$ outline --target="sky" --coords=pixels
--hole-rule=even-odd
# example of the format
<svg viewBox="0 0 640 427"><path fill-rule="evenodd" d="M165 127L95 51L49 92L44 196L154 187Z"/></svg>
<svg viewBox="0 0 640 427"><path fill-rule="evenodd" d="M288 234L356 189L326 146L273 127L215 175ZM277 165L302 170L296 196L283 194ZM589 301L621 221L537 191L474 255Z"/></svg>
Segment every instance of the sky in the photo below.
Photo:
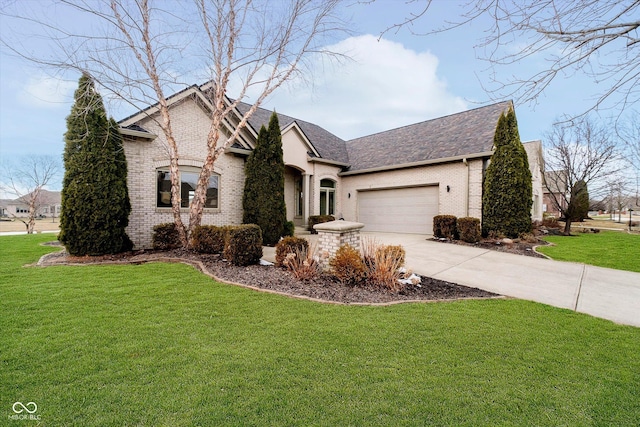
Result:
<svg viewBox="0 0 640 427"><path fill-rule="evenodd" d="M527 75L531 70L544 65L542 57L533 57L528 62L505 68L487 69L488 64L480 58L483 52L475 47L482 39L488 26L486 21L478 20L454 31L428 36L416 36L406 28L381 34L386 29L419 9L420 3L407 3L403 0L379 0L352 4L343 11L352 20L351 33L331 42L330 49L348 54L353 59L332 64L311 59L312 74L303 81L294 81L278 90L262 106L317 124L346 140L478 107L510 98L492 98L483 88L489 85L492 71L498 80L507 79L513 74ZM2 47L0 51L0 162L34 154L62 156L64 145L65 119L71 108L79 74L61 73L37 66L15 57ZM555 121L564 115L580 115L590 104L591 97L600 89L594 82L579 75L562 76L534 103L515 105L522 142L541 139ZM417 30L436 23L457 20L461 10L456 1L436 0L427 15L413 27ZM41 3L34 0L26 2L34 14L45 13L53 24L64 26L73 18L38 9ZM117 120L136 112L129 106L108 101L107 112ZM60 181L49 188L60 189ZM525 41L515 40L514 48ZM205 80L188 83L200 84Z"/></svg>

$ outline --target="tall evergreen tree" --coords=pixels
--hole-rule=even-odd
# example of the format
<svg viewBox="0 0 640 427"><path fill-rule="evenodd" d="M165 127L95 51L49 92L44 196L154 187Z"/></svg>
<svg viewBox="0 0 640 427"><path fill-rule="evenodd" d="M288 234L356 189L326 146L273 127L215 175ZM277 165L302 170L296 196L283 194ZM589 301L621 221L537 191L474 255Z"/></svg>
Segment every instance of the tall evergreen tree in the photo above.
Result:
<svg viewBox="0 0 640 427"><path fill-rule="evenodd" d="M71 255L97 255L114 253L129 249L133 246L125 231L131 209L127 186L127 168L122 141L116 122L112 119L108 119L101 96L96 90L92 78L84 73L74 94L75 101L67 120L67 131L65 135L65 151L63 156L65 171L61 195L60 240Z"/></svg>
<svg viewBox="0 0 640 427"><path fill-rule="evenodd" d="M284 234L286 219L286 208L284 196L284 165L281 133L277 115L273 112L270 119L268 129L262 126L259 133L255 148L248 159L245 168L246 174L245 187L243 197L243 223L248 224L253 223L258 225L262 231L264 245L275 245Z"/></svg>
<svg viewBox="0 0 640 427"><path fill-rule="evenodd" d="M494 232L510 237L517 237L520 233L531 232L532 178L526 152L520 140L515 113L512 108L505 114L501 115L498 121L494 138L494 152L486 172L483 195L482 221L483 235Z"/></svg>
<svg viewBox="0 0 640 427"><path fill-rule="evenodd" d="M584 180L580 180L575 184L571 190L570 200L566 211L566 215L570 216L572 221L576 221L580 222L587 218L588 218L589 204L589 197L587 185Z"/></svg>

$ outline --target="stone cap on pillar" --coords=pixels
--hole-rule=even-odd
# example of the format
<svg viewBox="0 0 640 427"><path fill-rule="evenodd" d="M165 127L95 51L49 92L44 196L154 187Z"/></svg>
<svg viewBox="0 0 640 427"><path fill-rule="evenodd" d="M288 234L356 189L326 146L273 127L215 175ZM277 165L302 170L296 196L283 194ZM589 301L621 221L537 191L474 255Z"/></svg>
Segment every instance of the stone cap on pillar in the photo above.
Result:
<svg viewBox="0 0 640 427"><path fill-rule="evenodd" d="M362 223L340 220L335 220L333 221L327 222L314 225L314 230L330 233L344 233L349 231L353 231L362 229L366 225Z"/></svg>

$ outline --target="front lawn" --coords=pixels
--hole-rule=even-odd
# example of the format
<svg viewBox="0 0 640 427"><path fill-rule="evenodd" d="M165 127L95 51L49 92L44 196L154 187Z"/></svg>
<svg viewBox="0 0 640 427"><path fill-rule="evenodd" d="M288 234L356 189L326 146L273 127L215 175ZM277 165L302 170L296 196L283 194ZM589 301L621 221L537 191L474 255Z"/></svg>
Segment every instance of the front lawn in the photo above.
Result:
<svg viewBox="0 0 640 427"><path fill-rule="evenodd" d="M537 248L538 251L556 260L579 262L597 266L629 271L640 272L640 235L611 231L605 231L598 233L577 233L571 236L548 236L544 239L556 246L542 246Z"/></svg>
<svg viewBox="0 0 640 427"><path fill-rule="evenodd" d="M41 425L89 426L296 425L449 425L454 426L503 425L598 425L635 426L640 418L640 330L569 311L520 300L485 300L372 307L330 305L292 299L216 283L187 265L157 263L131 266L23 267L51 249L36 245L52 235L0 237L0 415L3 425L27 425L12 419L14 402L36 402Z"/></svg>

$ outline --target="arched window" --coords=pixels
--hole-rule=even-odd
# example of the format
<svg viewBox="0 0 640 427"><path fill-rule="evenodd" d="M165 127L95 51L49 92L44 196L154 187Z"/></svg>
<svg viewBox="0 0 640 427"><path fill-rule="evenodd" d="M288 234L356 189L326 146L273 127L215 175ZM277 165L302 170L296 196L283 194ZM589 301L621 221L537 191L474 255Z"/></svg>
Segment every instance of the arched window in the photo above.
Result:
<svg viewBox="0 0 640 427"><path fill-rule="evenodd" d="M335 215L335 200L336 184L334 180L328 179L322 179L320 183L320 215Z"/></svg>
<svg viewBox="0 0 640 427"><path fill-rule="evenodd" d="M181 208L188 208L195 195L195 191L200 171L200 168L190 167L180 167L180 188ZM157 201L156 206L160 208L167 207L171 207L171 173L167 168L157 169ZM205 208L218 208L219 204L219 175L213 173L210 178L206 194Z"/></svg>

